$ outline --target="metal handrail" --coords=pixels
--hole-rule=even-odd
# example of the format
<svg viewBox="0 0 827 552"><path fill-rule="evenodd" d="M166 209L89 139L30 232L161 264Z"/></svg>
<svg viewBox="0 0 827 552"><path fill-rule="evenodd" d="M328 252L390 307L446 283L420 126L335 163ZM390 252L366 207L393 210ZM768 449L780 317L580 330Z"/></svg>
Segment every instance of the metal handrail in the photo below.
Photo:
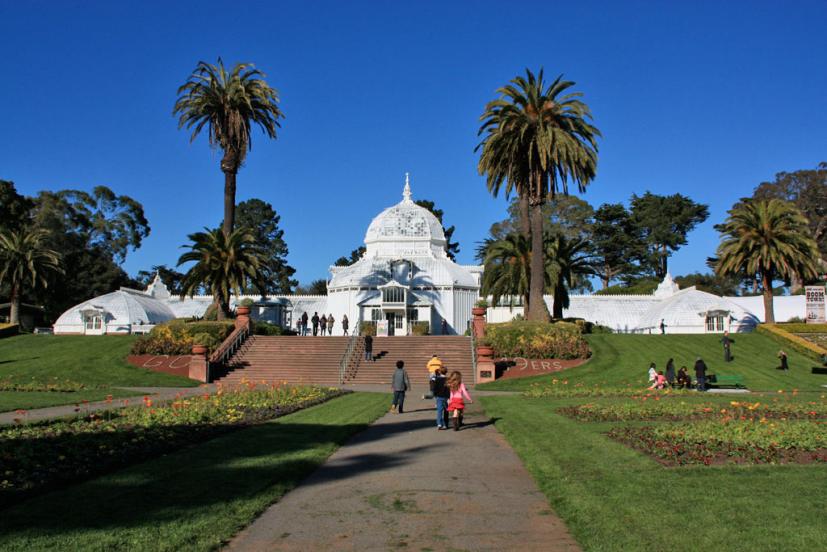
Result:
<svg viewBox="0 0 827 552"><path fill-rule="evenodd" d="M236 328L231 333L213 353L209 358L209 364L224 364L239 350L249 336L250 330L250 322L246 324Z"/></svg>
<svg viewBox="0 0 827 552"><path fill-rule="evenodd" d="M340 361L339 368L339 383L344 385L345 374L352 360L353 355L357 347L361 329L361 314L357 319L353 332L348 341L346 349Z"/></svg>

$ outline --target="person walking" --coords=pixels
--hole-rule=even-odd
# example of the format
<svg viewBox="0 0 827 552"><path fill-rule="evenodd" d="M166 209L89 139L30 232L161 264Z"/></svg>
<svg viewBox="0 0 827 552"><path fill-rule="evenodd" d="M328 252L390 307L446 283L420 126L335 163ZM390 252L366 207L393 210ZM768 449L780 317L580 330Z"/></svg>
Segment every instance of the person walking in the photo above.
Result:
<svg viewBox="0 0 827 552"><path fill-rule="evenodd" d="M312 327L312 334L313 336L317 336L318 329L320 321L320 319L317 312L313 312L315 313L311 319Z"/></svg>
<svg viewBox="0 0 827 552"><path fill-rule="evenodd" d="M675 387L676 375L675 369L674 362L673 358L669 358L666 365L666 371L665 375L667 383L670 387Z"/></svg>
<svg viewBox="0 0 827 552"><path fill-rule="evenodd" d="M706 375L707 367L702 358L698 356L694 366L696 377L696 383L698 391L706 391Z"/></svg>
<svg viewBox="0 0 827 552"><path fill-rule="evenodd" d="M410 389L410 383L408 375L404 367L404 361L398 360L396 363L396 369L392 377L392 382L393 402L390 410L399 414L403 413L405 394L408 389Z"/></svg>
<svg viewBox="0 0 827 552"><path fill-rule="evenodd" d="M731 361L731 345L734 341L729 338L729 332L725 331L720 341L722 343L724 352L724 361L728 363Z"/></svg>
<svg viewBox="0 0 827 552"><path fill-rule="evenodd" d="M320 335L324 337L327 326L327 320L324 314L324 312L319 320Z"/></svg>
<svg viewBox="0 0 827 552"><path fill-rule="evenodd" d="M665 332L666 328L665 320L663 318L660 323L660 330L662 335L665 335L666 331Z"/></svg>
<svg viewBox="0 0 827 552"><path fill-rule="evenodd" d="M343 335L347 336L348 335L349 322L348 318L346 314L344 314L342 319Z"/></svg>
<svg viewBox="0 0 827 552"><path fill-rule="evenodd" d="M448 412L453 414L453 427L456 432L462 424L465 405L464 399L473 404L473 401L468 393L466 388L462 381L462 374L458 371L453 371L448 378L448 385L450 392L448 404Z"/></svg>
<svg viewBox="0 0 827 552"><path fill-rule="evenodd" d="M429 386L432 395L435 400L436 410L436 421L438 430L447 430L447 408L450 391L447 384L446 371L445 367L441 367L430 375Z"/></svg>
<svg viewBox="0 0 827 552"><path fill-rule="evenodd" d="M306 336L308 333L308 322L309 318L307 312L304 312L301 317L302 333L301 335Z"/></svg>
<svg viewBox="0 0 827 552"><path fill-rule="evenodd" d="M429 378L433 376L433 374L442 369L443 364L440 358L434 353L431 358L426 365L427 369L429 373ZM434 398L433 393L427 393L429 394L423 395L423 399L429 399Z"/></svg>
<svg viewBox="0 0 827 552"><path fill-rule="evenodd" d="M373 341L373 337L370 335L366 335L364 338L364 352L366 361L373 361L372 351Z"/></svg>
<svg viewBox="0 0 827 552"><path fill-rule="evenodd" d="M333 316L332 313L328 315L327 321L328 335L332 337L333 333L334 325L335 321Z"/></svg>

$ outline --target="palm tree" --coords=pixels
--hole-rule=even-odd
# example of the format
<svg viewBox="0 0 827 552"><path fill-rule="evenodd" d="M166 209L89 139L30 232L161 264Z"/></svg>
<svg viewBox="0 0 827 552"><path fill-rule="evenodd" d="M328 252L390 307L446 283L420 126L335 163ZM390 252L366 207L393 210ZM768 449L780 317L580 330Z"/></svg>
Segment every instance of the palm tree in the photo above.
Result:
<svg viewBox="0 0 827 552"><path fill-rule="evenodd" d="M22 294L26 285L30 285L33 290L39 286L48 287L48 277L54 274L63 272L60 266L61 260L60 254L46 246L47 231L43 229L36 229L29 231L22 229L18 231L0 232L0 281L9 281L10 289L10 323L19 325L19 312Z"/></svg>
<svg viewBox="0 0 827 552"><path fill-rule="evenodd" d="M256 280L260 268L265 261L264 255L257 245L254 237L245 229L238 229L227 235L220 229L209 230L205 228L206 232L198 232L188 236L192 243L184 246L191 248L178 259L178 266L192 261L196 263L186 273L181 283L182 297L195 295L202 287L208 289L213 296L218 307L218 318L224 320L229 314L229 303L231 293L241 294L247 279Z"/></svg>
<svg viewBox="0 0 827 552"><path fill-rule="evenodd" d="M486 135L476 149L483 149L478 166L479 173L487 175L487 187L496 195L502 184L506 184L506 192L516 190L521 202L528 203L532 251L536 252L531 261L528 320L548 320L548 312L543 301L545 263L544 259L542 207L549 196L553 197L559 190L567 194L569 181L576 182L581 193L596 175L598 129L589 123L592 117L588 106L580 100L581 93L566 91L576 83L562 80L562 74L546 88L542 68L537 76L527 69L525 77L515 77L510 84L498 90L501 96L487 105L481 119L483 123L478 133Z"/></svg>
<svg viewBox="0 0 827 552"><path fill-rule="evenodd" d="M563 309L568 308L570 304L568 291L573 285L578 277L596 274L592 258L589 254L590 244L586 241L579 238L571 239L562 234L547 236L546 245L547 272L551 273L551 278L554 298L552 318L559 319L563 317Z"/></svg>
<svg viewBox="0 0 827 552"><path fill-rule="evenodd" d="M818 274L815 260L819 257L815 241L810 236L807 220L793 204L779 199L764 200L747 200L735 205L724 223L716 228L722 233L723 238L717 250L716 272L721 276L731 275L756 274L761 278L766 323L774 323L773 297L772 282L776 279L789 279L796 275L802 279L814 278Z"/></svg>
<svg viewBox="0 0 827 552"><path fill-rule="evenodd" d="M235 209L236 175L252 145L250 132L252 124L256 125L271 139L276 139L276 129L280 128L279 119L285 117L277 105L279 100L277 90L269 86L264 79L265 75L248 63L237 63L228 74L220 57L217 66L200 61L186 82L177 91L178 96L172 115L179 115L179 128L192 129L190 141L194 140L206 125L208 130L210 146L219 146L223 151L220 167L225 176L223 232L228 235L233 231Z"/></svg>
<svg viewBox="0 0 827 552"><path fill-rule="evenodd" d="M512 233L500 240L486 239L477 251L477 256L484 264L482 287L481 291L484 296L492 295L492 305L497 307L502 297L509 297L509 306L513 306L513 297L522 296L524 300L524 305L529 292L529 279L531 252L529 240L519 233Z"/></svg>

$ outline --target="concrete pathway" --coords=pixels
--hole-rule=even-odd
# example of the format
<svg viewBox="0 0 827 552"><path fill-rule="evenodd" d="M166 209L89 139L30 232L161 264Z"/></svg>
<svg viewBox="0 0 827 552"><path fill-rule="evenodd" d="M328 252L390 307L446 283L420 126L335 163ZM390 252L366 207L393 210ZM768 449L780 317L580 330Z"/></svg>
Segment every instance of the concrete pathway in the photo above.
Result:
<svg viewBox="0 0 827 552"><path fill-rule="evenodd" d="M20 414L15 411L0 413L0 426L14 424L16 419L20 419L24 423L33 422L42 420L87 414L91 412L122 408L125 400L131 405L139 405L143 397L149 395L154 402L170 401L180 394L184 396L199 395L206 393L212 393L215 389L215 385L203 385L196 387L179 388L167 387L116 387L136 392L135 396L114 398L111 402L103 401L97 401L89 402L78 407L74 403L66 405L25 410L25 414Z"/></svg>
<svg viewBox="0 0 827 552"><path fill-rule="evenodd" d="M336 452L320 469L268 510L227 545L230 551L304 550L474 550L568 551L580 550L516 456L475 402L471 407L461 431L437 431L433 401L420 400L422 389L409 392L405 414L387 414Z"/></svg>

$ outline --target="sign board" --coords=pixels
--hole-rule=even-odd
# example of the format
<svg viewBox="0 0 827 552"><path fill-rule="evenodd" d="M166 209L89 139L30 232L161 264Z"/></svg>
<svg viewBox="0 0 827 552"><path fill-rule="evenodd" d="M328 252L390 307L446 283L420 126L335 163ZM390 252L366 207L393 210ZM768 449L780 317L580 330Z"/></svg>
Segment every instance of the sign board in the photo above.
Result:
<svg viewBox="0 0 827 552"><path fill-rule="evenodd" d="M805 286L806 315L806 323L818 323L822 324L827 322L827 318L825 315L825 286Z"/></svg>
<svg viewBox="0 0 827 552"><path fill-rule="evenodd" d="M380 320L376 322L376 336L388 336L388 320Z"/></svg>

